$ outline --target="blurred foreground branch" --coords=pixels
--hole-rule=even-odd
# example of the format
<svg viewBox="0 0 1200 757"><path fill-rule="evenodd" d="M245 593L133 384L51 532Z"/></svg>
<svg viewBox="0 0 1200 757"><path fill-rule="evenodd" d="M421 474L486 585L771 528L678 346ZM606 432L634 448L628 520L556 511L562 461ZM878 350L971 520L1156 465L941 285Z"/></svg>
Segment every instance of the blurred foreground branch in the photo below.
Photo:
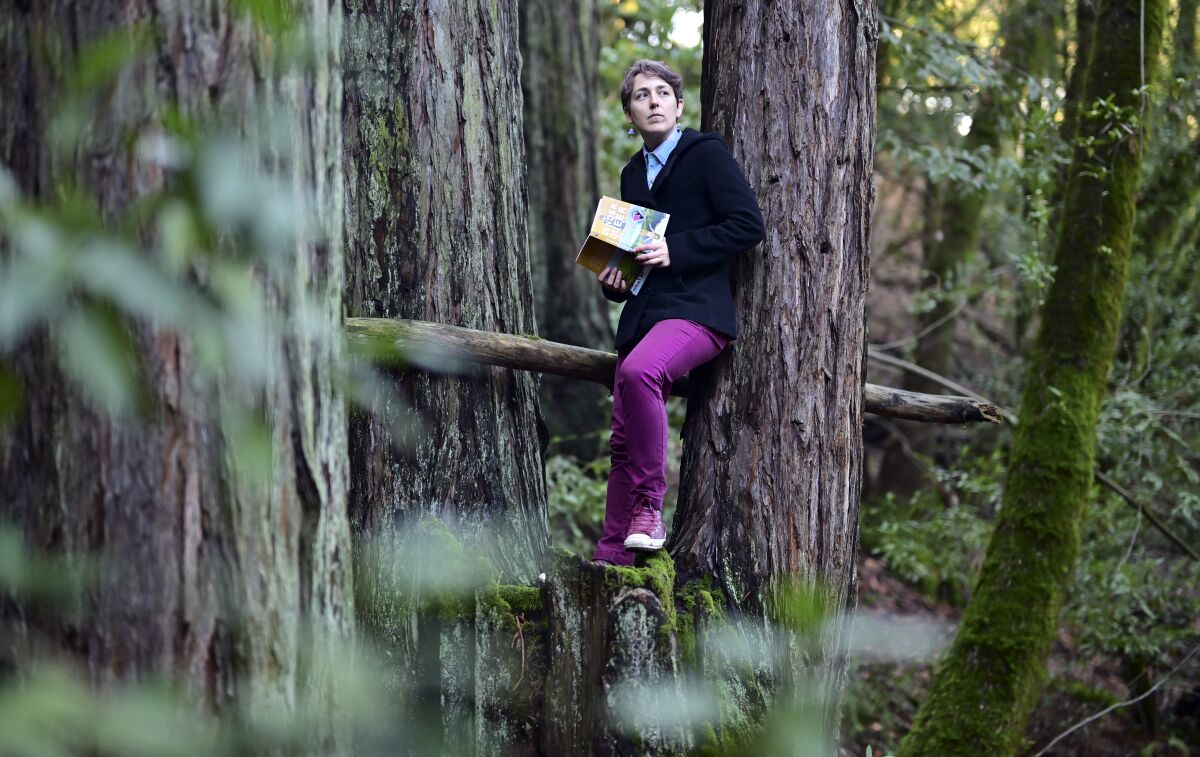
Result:
<svg viewBox="0 0 1200 757"><path fill-rule="evenodd" d="M409 364L432 372L452 373L464 371L466 364L481 364L564 376L611 386L616 362L616 354L549 341L531 336L510 335L421 321L372 318L348 318L345 324L353 351L384 360L402 359ZM992 403L973 397L924 394L866 383L864 394L866 412L902 419L936 423L1001 422L1000 411ZM687 396L686 381L675 383L673 394Z"/></svg>

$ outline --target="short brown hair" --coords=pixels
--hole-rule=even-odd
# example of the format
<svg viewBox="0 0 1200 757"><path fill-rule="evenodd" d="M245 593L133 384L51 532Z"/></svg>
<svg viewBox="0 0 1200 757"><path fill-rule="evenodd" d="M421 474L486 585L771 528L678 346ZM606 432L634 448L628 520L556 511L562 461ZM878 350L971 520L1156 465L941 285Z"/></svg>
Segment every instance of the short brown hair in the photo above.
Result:
<svg viewBox="0 0 1200 757"><path fill-rule="evenodd" d="M624 110L628 111L635 77L639 74L660 78L671 86L678 102L683 99L683 84L682 77L663 62L646 59L640 59L632 64L626 72L620 90L620 98Z"/></svg>

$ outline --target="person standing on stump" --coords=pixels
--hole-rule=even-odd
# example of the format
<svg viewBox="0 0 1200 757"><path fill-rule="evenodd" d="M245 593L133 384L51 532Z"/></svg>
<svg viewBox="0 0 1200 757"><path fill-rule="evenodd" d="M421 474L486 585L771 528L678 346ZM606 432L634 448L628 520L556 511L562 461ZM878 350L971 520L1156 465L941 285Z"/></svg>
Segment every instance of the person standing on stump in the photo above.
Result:
<svg viewBox="0 0 1200 757"><path fill-rule="evenodd" d="M632 565L637 551L661 550L666 538L661 514L666 488L665 470L668 434L666 403L674 381L717 356L737 334L730 275L737 255L764 240L765 228L755 195L719 135L678 126L684 107L681 77L662 62L639 59L627 70L619 93L632 136L640 135L644 145L621 171L621 200L670 214L665 239L635 248L639 263L653 269L636 297L627 293L628 285L618 269L609 269L598 276L605 298L624 303L615 339L618 358L614 380L611 457L603 531L592 560L601 565Z"/></svg>

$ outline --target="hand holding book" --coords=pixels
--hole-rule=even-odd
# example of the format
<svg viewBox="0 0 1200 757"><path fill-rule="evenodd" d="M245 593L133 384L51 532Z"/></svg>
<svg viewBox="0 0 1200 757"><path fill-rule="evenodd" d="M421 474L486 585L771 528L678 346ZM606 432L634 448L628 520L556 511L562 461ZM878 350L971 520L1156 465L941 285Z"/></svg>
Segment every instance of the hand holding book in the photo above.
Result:
<svg viewBox="0 0 1200 757"><path fill-rule="evenodd" d="M597 275L597 278L604 287L619 292L625 292L628 287L624 277L619 268L614 267L612 268L606 268Z"/></svg>
<svg viewBox="0 0 1200 757"><path fill-rule="evenodd" d="M638 262L645 266L666 268L670 266L670 260L668 246L665 239L659 239L652 242L637 246L633 251Z"/></svg>
<svg viewBox="0 0 1200 757"><path fill-rule="evenodd" d="M596 273L599 281L608 289L637 295L652 268L671 265L664 235L669 216L665 213L634 205L609 197L603 197L598 205L589 235L575 260L578 264Z"/></svg>

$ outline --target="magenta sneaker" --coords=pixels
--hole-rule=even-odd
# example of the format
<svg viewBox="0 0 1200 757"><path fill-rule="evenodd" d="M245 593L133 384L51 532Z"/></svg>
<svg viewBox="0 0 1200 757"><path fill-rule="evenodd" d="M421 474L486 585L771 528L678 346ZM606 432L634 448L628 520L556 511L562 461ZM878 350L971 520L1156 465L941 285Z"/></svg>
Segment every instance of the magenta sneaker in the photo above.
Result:
<svg viewBox="0 0 1200 757"><path fill-rule="evenodd" d="M660 511L645 502L637 506L630 524L624 544L625 550L656 551L662 549L666 536Z"/></svg>

